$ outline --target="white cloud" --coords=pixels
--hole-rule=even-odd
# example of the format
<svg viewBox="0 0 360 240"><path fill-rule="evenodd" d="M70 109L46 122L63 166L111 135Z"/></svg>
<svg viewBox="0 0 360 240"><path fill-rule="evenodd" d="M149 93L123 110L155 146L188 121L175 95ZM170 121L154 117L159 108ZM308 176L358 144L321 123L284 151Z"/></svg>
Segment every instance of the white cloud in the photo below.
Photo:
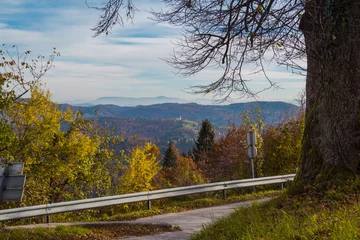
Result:
<svg viewBox="0 0 360 240"><path fill-rule="evenodd" d="M12 16L15 18L21 16L23 21L33 21L31 27L14 27L0 18L0 31L1 41L10 45L17 44L20 51L32 50L36 58L38 54L49 55L55 46L62 56L55 60L55 67L44 79L53 94L54 100L61 101L69 99L92 99L103 96L153 96L164 95L191 99L195 96L186 94L183 90L191 85L206 84L216 80L222 75L220 70L209 69L189 78L183 78L172 73L177 71L158 58L168 57L175 47L170 43L177 37L175 28L165 24L154 24L148 19L149 15L144 9L149 9L153 1L143 1L138 7L141 11L136 13L134 25L127 23L124 28L115 27L113 33L107 36L103 35L96 38L91 37L93 33L90 29L97 22L98 12L89 9L85 6L54 9L31 9L40 12L52 11L52 14L45 14L43 18L35 19L29 19L26 14ZM285 87L295 90L283 91L280 98L291 98L297 94L306 84L300 79L304 78L280 70L273 64L269 64L267 75ZM256 88L263 88L266 84L264 77L259 75L248 75L254 80L251 84ZM21 9L23 1L18 0L17 5L13 5L0 11L25 11ZM263 96L270 98L279 98L279 94L270 91ZM243 73L250 74L250 67L246 67ZM155 9L161 5L152 5ZM142 34L142 37L135 37Z"/></svg>

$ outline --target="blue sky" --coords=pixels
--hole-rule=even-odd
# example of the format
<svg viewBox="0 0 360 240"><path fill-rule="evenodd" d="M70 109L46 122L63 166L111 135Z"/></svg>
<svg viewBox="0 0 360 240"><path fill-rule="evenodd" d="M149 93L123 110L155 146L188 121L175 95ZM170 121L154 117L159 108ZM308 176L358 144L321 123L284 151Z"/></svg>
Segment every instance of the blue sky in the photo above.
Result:
<svg viewBox="0 0 360 240"><path fill-rule="evenodd" d="M40 55L49 55L55 46L62 56L55 60L55 66L43 79L53 96L53 101L64 102L79 99L91 100L106 96L133 97L149 97L164 96L188 99L202 98L203 96L196 96L186 93L190 85L209 84L222 74L212 68L189 78L185 78L175 74L175 70L160 59L170 56L174 47L171 42L180 37L180 29L163 24L157 24L148 19L149 15L146 10L152 9L158 9L162 7L160 0L133 0L139 10L135 16L134 24L125 21L125 27L115 26L111 34L92 38L93 33L90 29L95 25L98 19L98 12L88 8L82 0L0 0L0 43L5 43L9 46L16 44L21 52L31 50L34 58ZM305 86L304 76L294 75L272 63L267 66L267 73L269 77L280 85L283 89L266 91L258 96L258 100L279 101L292 102ZM250 86L255 89L261 89L267 87L267 81L260 75L248 75L252 80ZM98 3L103 1L97 0L91 0L90 3ZM241 99L235 101L248 101L254 99ZM244 71L250 73L251 66Z"/></svg>

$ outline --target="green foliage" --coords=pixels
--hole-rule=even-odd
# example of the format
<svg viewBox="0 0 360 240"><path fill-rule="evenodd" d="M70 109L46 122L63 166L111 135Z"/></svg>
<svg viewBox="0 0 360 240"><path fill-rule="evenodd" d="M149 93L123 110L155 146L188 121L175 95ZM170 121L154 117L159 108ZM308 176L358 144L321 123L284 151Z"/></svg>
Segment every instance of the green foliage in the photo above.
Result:
<svg viewBox="0 0 360 240"><path fill-rule="evenodd" d="M78 239L85 239L86 235L91 232L91 230L83 227L71 226L59 226L55 228L43 228L25 229L27 230L21 229L12 229L6 232L0 232L0 239L19 240L34 239L32 240L52 239L57 240L74 238L75 237Z"/></svg>
<svg viewBox="0 0 360 240"><path fill-rule="evenodd" d="M158 234L164 232L179 231L179 228L174 228L168 224L119 224L113 223L115 224L88 224L80 226L59 226L55 228L38 228L34 227L33 229L11 229L5 232L0 232L0 239L17 240L26 240L24 239L40 240L44 239L51 240L64 240L75 239L84 240L88 239L97 240L102 240L119 239L120 237L149 235Z"/></svg>
<svg viewBox="0 0 360 240"><path fill-rule="evenodd" d="M212 150L215 143L215 134L212 126L209 120L205 119L202 123L199 133L195 142L195 147L193 152L194 156L194 160L197 164L201 159L202 154L205 153L209 152Z"/></svg>
<svg viewBox="0 0 360 240"><path fill-rule="evenodd" d="M304 117L300 115L281 123L276 126L269 126L264 130L263 137L264 142L263 151L264 161L263 166L265 176L286 174L295 172L298 165L299 158L301 149L301 143L303 134L304 126Z"/></svg>
<svg viewBox="0 0 360 240"><path fill-rule="evenodd" d="M162 166L165 168L170 168L175 167L178 160L180 156L179 155L178 150L177 150L172 142L173 141L169 141L169 143L167 149L165 150L164 157L162 162Z"/></svg>

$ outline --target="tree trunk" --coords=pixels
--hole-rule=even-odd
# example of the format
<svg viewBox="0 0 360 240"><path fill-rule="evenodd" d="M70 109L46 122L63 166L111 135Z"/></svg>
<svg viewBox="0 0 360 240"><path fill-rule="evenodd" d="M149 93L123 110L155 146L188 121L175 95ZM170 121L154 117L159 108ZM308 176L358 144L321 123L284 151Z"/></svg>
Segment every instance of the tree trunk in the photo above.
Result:
<svg viewBox="0 0 360 240"><path fill-rule="evenodd" d="M311 0L306 3L304 15L301 20L300 29L304 32L307 57L306 102L306 119L301 158L301 165L297 180L304 184L313 184L327 186L336 182L358 174L360 170L360 50L360 3L356 0Z"/></svg>

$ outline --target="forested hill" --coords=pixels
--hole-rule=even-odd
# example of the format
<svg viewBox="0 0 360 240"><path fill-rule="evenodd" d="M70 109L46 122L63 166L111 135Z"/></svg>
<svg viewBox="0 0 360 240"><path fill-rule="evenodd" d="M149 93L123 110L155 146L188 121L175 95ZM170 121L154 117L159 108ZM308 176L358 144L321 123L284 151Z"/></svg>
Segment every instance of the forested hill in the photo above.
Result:
<svg viewBox="0 0 360 240"><path fill-rule="evenodd" d="M177 103L168 103L145 106L127 107L122 107L115 105L101 105L85 107L73 106L71 108L79 110L84 113L84 117L89 118L97 115L98 117L123 118L163 119L174 119L179 118L199 122L207 118L214 124L218 126L226 126L231 123L240 124L241 116L246 110L253 111L258 107L261 109L261 114L265 123L270 124L276 122L281 118L291 113L298 108L297 106L289 103L281 102L250 102L248 103L239 103L227 105L201 105L194 103L179 104ZM65 108L70 105L65 104L60 107Z"/></svg>

